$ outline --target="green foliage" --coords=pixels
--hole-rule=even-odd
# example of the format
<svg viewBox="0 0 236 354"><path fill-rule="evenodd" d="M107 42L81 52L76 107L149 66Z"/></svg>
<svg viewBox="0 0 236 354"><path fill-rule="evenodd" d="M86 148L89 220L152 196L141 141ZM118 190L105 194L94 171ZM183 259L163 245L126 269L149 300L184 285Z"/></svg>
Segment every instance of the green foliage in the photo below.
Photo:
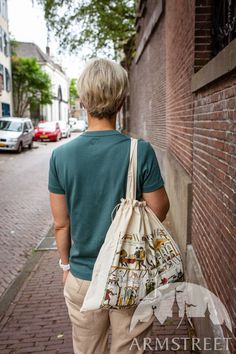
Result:
<svg viewBox="0 0 236 354"><path fill-rule="evenodd" d="M82 0L78 1L70 0L37 0L43 7L48 29L55 33L59 40L62 51L68 48L70 52L78 52L84 46L89 47L91 51L91 56L97 55L98 51L115 52L115 59L123 49L124 44L135 34L135 0Z"/></svg>
<svg viewBox="0 0 236 354"><path fill-rule="evenodd" d="M17 55L16 54L15 50L17 46L16 40L11 36L10 38L10 42L11 54L13 56Z"/></svg>
<svg viewBox="0 0 236 354"><path fill-rule="evenodd" d="M15 115L20 117L24 116L25 112L29 107L33 108L39 105L52 104L52 92L51 81L47 73L43 72L40 66L37 62L35 58L23 58L12 55L12 74L13 90L14 112Z"/></svg>
<svg viewBox="0 0 236 354"><path fill-rule="evenodd" d="M78 93L76 83L76 79L71 79L70 83L69 92L69 96L70 106L71 106L75 105L76 101L77 96L78 98Z"/></svg>

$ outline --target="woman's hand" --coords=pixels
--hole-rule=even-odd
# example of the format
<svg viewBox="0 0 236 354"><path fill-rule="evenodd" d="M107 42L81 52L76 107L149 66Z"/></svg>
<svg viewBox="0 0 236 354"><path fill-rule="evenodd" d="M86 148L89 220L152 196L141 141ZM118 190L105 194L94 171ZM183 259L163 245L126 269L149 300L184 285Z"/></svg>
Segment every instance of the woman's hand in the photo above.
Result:
<svg viewBox="0 0 236 354"><path fill-rule="evenodd" d="M68 271L64 271L63 274L63 284L65 285L66 280L69 273L69 269Z"/></svg>

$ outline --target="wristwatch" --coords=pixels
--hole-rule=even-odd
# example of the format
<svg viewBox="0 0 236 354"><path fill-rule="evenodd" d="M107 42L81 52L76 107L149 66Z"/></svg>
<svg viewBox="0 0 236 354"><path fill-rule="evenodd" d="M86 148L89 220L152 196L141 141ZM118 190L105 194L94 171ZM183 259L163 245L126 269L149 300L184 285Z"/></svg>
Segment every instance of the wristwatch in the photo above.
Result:
<svg viewBox="0 0 236 354"><path fill-rule="evenodd" d="M59 263L60 268L64 271L66 271L70 270L70 264L63 264L60 258Z"/></svg>

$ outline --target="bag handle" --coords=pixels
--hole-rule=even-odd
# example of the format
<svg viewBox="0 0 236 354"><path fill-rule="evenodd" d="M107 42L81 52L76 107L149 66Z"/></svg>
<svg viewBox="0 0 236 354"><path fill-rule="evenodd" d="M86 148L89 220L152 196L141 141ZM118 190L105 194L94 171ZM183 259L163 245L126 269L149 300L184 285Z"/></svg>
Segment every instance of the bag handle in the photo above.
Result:
<svg viewBox="0 0 236 354"><path fill-rule="evenodd" d="M130 149L130 154L127 179L126 195L126 199L131 199L136 200L136 190L137 180L136 182L137 176L137 145L138 139L132 138L131 136Z"/></svg>

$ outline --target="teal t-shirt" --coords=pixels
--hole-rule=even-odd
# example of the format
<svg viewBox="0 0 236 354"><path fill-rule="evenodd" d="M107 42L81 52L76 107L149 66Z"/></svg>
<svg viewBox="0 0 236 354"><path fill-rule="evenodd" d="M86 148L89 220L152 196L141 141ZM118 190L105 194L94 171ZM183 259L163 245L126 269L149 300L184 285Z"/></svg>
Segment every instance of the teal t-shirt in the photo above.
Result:
<svg viewBox="0 0 236 354"><path fill-rule="evenodd" d="M51 156L50 162L48 188L51 193L65 194L70 218L70 229L72 244L70 251L70 261L71 271L74 276L87 280L91 280L94 264L111 222L111 214L115 206L120 203L120 199L125 197L130 147L130 137L115 130L101 130L97 131L86 131L71 141L54 149ZM142 139L138 139L138 146L137 153L138 157L137 170L137 199L141 200L142 192L151 192L163 186L164 182L155 153L150 143Z"/></svg>

